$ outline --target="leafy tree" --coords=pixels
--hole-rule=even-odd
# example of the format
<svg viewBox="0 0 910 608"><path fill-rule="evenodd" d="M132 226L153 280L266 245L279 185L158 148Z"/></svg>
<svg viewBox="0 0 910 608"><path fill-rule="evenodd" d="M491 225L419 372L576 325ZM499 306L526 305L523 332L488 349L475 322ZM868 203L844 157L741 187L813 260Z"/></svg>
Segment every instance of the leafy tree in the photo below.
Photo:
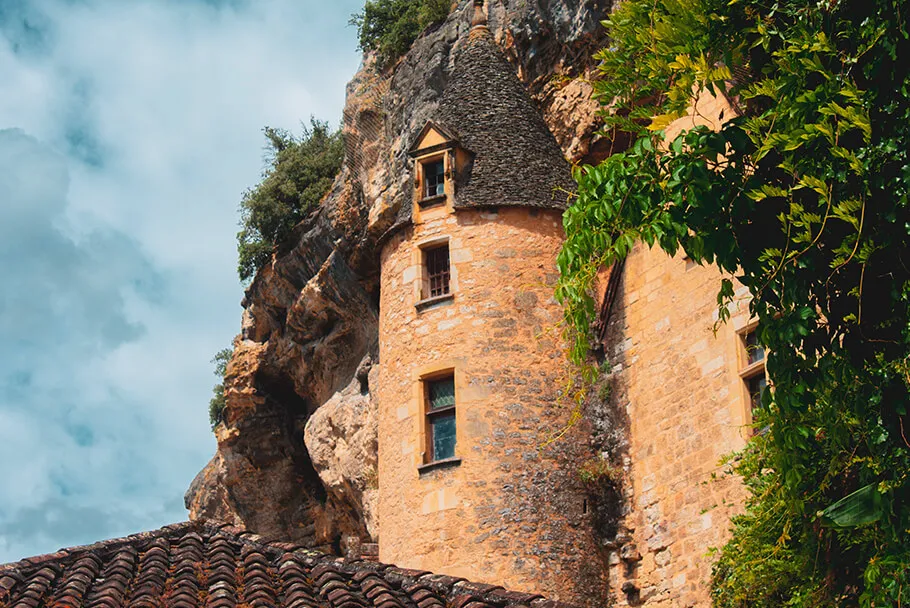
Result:
<svg viewBox="0 0 910 608"><path fill-rule="evenodd" d="M226 348L217 352L211 361L215 366L214 373L221 381L213 387L213 395L209 404L209 417L211 425L213 429L223 420L223 413L226 405L223 381L227 367L232 355L232 349Z"/></svg>
<svg viewBox="0 0 910 608"><path fill-rule="evenodd" d="M365 51L377 51L380 64L387 65L408 51L414 41L427 27L443 21L450 12L451 0L367 0L362 11L352 16L351 23L358 28L359 48Z"/></svg>
<svg viewBox="0 0 910 608"><path fill-rule="evenodd" d="M910 396L910 71L907 8L901 0L835 0L815 4L796 0L625 0L608 20L611 47L598 53L602 75L596 86L609 128L631 132L634 144L595 167L577 167L578 198L564 217L567 239L559 258L561 278L556 295L565 303L574 361L584 362L594 310L591 290L597 269L627 255L638 240L672 254L682 248L694 260L735 276L751 293L751 311L759 320L759 340L769 351L767 366L772 388L765 389L756 425L770 429L751 440L735 467L750 491L745 514L735 519L732 540L720 550L714 574L713 598L716 606L894 606L910 604ZM690 128L668 143L663 130L705 91L730 98L738 114L715 132L705 127ZM717 295L721 320L728 319L734 284L724 278Z"/></svg>
<svg viewBox="0 0 910 608"><path fill-rule="evenodd" d="M240 206L241 229L237 236L239 257L238 272L242 280L249 280L261 266L269 260L276 246L289 236L294 226L305 217L308 212L317 206L339 172L343 158L343 144L340 131L332 132L327 123L311 119L309 127L304 126L302 136L296 137L285 130L267 127L264 131L269 147L269 165L260 184L244 193Z"/></svg>

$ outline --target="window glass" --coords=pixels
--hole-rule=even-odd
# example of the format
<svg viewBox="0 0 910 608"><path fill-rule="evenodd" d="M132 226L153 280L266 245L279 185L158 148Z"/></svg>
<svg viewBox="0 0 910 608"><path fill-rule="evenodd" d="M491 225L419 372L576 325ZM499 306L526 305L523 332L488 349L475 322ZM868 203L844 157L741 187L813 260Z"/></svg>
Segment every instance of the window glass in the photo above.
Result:
<svg viewBox="0 0 910 608"><path fill-rule="evenodd" d="M455 458L456 434L455 392L454 375L449 376L426 382L426 415L428 442L427 446L429 462Z"/></svg>
<svg viewBox="0 0 910 608"><path fill-rule="evenodd" d="M767 381L763 372L746 380L751 403L751 407L753 411L757 409L761 406L761 399L763 391L767 385Z"/></svg>
<svg viewBox="0 0 910 608"><path fill-rule="evenodd" d="M455 402L454 378L449 378L442 380L429 383L429 399L430 411L437 410L442 408L454 406Z"/></svg>
<svg viewBox="0 0 910 608"><path fill-rule="evenodd" d="M431 421L432 435L433 460L441 460L455 457L456 431L456 423L454 410L451 413L434 417Z"/></svg>
<svg viewBox="0 0 910 608"><path fill-rule="evenodd" d="M746 334L744 337L748 360L748 365L751 365L765 359L765 348L758 343L757 333L753 331Z"/></svg>
<svg viewBox="0 0 910 608"><path fill-rule="evenodd" d="M444 160L440 160L424 164L424 183L425 181L424 197L427 198L444 194Z"/></svg>
<svg viewBox="0 0 910 608"><path fill-rule="evenodd" d="M766 349L759 343L756 329L740 335L742 345L744 349L744 365L740 372L747 394L747 405L751 408L753 424L756 417L756 412L762 405L762 396L768 385L765 369ZM766 432L767 428L754 431L758 433Z"/></svg>

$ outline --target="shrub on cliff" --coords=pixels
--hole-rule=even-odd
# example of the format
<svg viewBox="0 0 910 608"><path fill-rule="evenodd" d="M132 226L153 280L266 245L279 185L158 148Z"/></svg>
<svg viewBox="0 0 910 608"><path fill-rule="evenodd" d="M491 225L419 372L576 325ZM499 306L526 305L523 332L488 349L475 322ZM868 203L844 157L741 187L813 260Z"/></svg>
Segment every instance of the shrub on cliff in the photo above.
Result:
<svg viewBox="0 0 910 608"><path fill-rule="evenodd" d="M242 280L249 280L263 264L268 261L276 246L289 236L293 228L311 210L317 206L339 172L343 158L343 145L340 131L332 132L327 123L311 119L309 126L304 125L300 138L284 130L266 127L264 131L269 148L269 165L260 184L244 193L240 206L241 229L237 236L238 244L238 272Z"/></svg>
<svg viewBox="0 0 910 608"><path fill-rule="evenodd" d="M214 373L221 381L213 387L213 395L209 404L209 417L211 425L213 429L223 420L223 412L226 404L223 381L226 371L227 365L232 355L232 349L226 348L217 352L211 361L215 366Z"/></svg>
<svg viewBox="0 0 910 608"><path fill-rule="evenodd" d="M768 429L751 440L735 466L750 491L745 513L735 519L732 540L720 550L712 584L715 607L910 606L910 220L910 18L904 0L836 0L814 3L797 0L624 0L609 19L610 48L598 54L603 78L596 84L608 126L632 133L633 146L598 165L575 169L580 193L564 219L568 239L559 257L561 277L557 295L566 305L566 321L574 330L574 360L583 362L595 308L591 295L598 269L628 255L637 240L675 254L681 247L692 260L735 275L751 294L751 313L759 319L758 339L766 349L770 387L763 391L756 427ZM664 142L664 128L687 111L704 91L729 97L739 112L716 132L706 127L690 127L671 142ZM727 319L735 292L728 278L719 285L719 319Z"/></svg>
<svg viewBox="0 0 910 608"><path fill-rule="evenodd" d="M351 23L358 28L359 48L365 51L377 51L380 65L386 65L406 53L421 32L429 26L445 20L451 8L451 0L368 0L361 12L352 16Z"/></svg>

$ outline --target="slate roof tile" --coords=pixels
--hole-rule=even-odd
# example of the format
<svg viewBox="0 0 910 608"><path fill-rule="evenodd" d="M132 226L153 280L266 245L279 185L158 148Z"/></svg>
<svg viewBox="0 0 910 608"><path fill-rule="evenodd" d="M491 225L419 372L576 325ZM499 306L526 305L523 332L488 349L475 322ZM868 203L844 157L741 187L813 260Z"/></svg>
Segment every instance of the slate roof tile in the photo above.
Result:
<svg viewBox="0 0 910 608"><path fill-rule="evenodd" d="M454 205L456 209L506 207L511 206L565 210L569 193L576 189L569 164L530 95L488 30L475 27L457 50L453 71L444 91L432 122L457 140L459 144L474 156L469 169L456 176ZM408 202L403 205L389 233L411 222L412 205Z"/></svg>
<svg viewBox="0 0 910 608"><path fill-rule="evenodd" d="M456 207L520 206L565 209L567 196L560 189L574 189L568 162L523 84L486 28L474 28L457 56L452 79L447 85L439 104L439 122L456 133L461 144L476 155L466 181L456 184Z"/></svg>
<svg viewBox="0 0 910 608"><path fill-rule="evenodd" d="M235 527L189 522L151 532L65 550L0 566L0 608L237 608L565 608L535 595L505 591L501 587L468 582L463 579L366 561L341 559L304 549L289 543L269 543L263 538Z"/></svg>

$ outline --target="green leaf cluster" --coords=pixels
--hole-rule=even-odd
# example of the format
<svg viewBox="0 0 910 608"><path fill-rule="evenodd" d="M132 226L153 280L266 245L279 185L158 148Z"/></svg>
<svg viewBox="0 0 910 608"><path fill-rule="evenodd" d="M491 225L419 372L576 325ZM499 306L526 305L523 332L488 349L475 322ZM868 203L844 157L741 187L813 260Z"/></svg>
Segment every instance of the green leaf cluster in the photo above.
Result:
<svg viewBox="0 0 910 608"><path fill-rule="evenodd" d="M226 404L223 381L226 373L227 367L232 355L232 349L226 348L217 352L211 361L215 365L214 374L219 378L220 382L213 387L213 394L209 404L209 419L213 430L223 419L223 415Z"/></svg>
<svg viewBox="0 0 910 608"><path fill-rule="evenodd" d="M380 65L386 66L408 51L415 40L427 27L443 22L450 12L452 4L451 0L367 0L363 9L352 16L350 23L357 27L360 50L377 52Z"/></svg>
<svg viewBox="0 0 910 608"><path fill-rule="evenodd" d="M585 361L595 309L592 293L598 269L628 255L639 241L672 254L682 248L694 262L715 266L748 288L761 344L768 349L767 368L771 384L764 394L755 427L761 429L734 464L750 492L744 514L735 519L732 540L719 551L712 584L715 606L910 606L910 204L910 30L903 0L837 0L815 3L792 0L625 0L606 22L612 45L598 54L602 76L595 85L608 129L632 134L633 145L598 165L575 168L579 196L564 218L567 239L558 260L561 276L556 296L564 303L575 362ZM727 97L737 112L716 130L691 126L668 142L664 130L704 93ZM735 290L729 277L718 288L719 319L726 321Z"/></svg>
<svg viewBox="0 0 910 608"><path fill-rule="evenodd" d="M298 137L282 129L266 127L264 131L268 146L268 165L260 184L244 193L240 205L240 230L237 235L238 247L238 274L243 281L248 280L268 261L275 250L291 233L293 227L318 205L331 186L341 167L344 151L340 130L332 131L327 123L311 119L309 126L304 125L302 135Z"/></svg>

